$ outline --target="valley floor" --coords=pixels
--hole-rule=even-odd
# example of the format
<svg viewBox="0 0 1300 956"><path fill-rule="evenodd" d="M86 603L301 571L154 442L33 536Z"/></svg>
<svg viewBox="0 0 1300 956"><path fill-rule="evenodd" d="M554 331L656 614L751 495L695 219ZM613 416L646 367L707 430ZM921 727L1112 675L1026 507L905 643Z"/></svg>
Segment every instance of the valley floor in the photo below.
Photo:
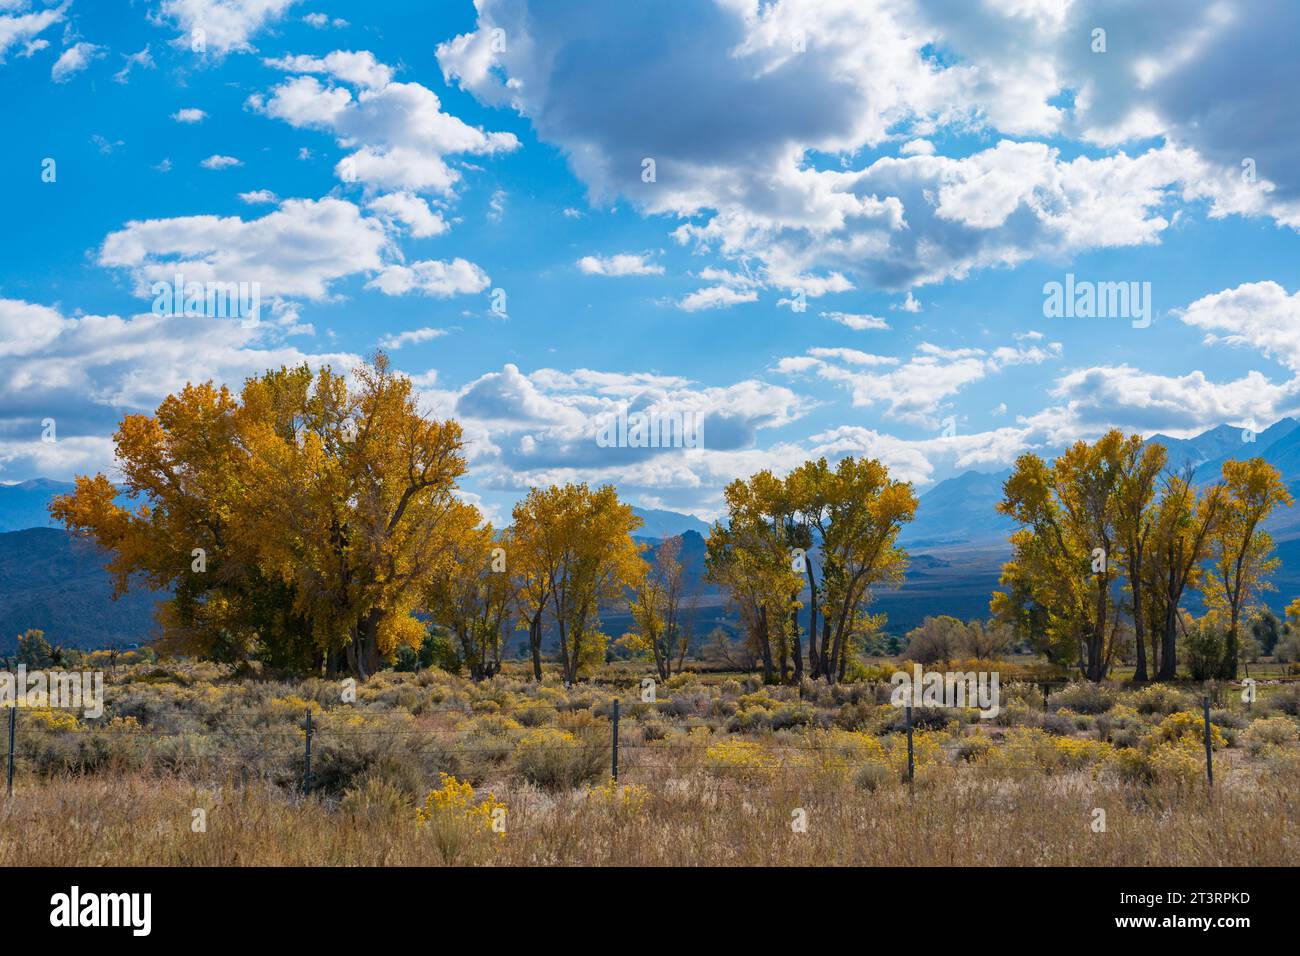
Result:
<svg viewBox="0 0 1300 956"><path fill-rule="evenodd" d="M1212 687L1213 786L1206 781L1201 688L1073 684L1054 690L1012 679L1003 685L1003 712L989 721L968 709L918 708L914 713L911 784L903 713L890 704L887 682L766 687L751 675L684 674L658 685L655 700L642 699L640 677L615 668L573 688L512 673L479 684L438 671L381 673L348 695L337 681L256 679L202 664L135 665L112 675L98 721L42 707L18 711L14 795L0 804L0 865L561 865L1192 866L1293 865L1300 856L1300 685L1261 682L1259 699L1247 708L1236 688ZM618 707L618 782L612 780L615 699Z"/></svg>

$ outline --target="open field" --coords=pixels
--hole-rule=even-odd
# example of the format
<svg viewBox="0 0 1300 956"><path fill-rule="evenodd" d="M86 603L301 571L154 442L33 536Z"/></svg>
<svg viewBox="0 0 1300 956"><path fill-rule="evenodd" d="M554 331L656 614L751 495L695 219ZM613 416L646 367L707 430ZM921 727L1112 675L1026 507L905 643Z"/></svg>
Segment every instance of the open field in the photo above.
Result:
<svg viewBox="0 0 1300 956"><path fill-rule="evenodd" d="M344 702L339 682L258 680L205 664L136 664L109 678L104 718L86 722L61 711L24 708L17 718L15 794L0 810L0 865L462 864L1277 865L1300 859L1300 685L1264 683L1249 709L1235 688L1211 687L1215 777L1212 792L1205 779L1199 688L1068 685L1043 698L1039 685L1004 677L1001 715L982 721L974 710L922 708L915 711L915 782L908 786L903 711L890 705L887 682L769 687L748 675L681 675L658 687L655 702L642 701L639 678L625 669L606 668L592 681L568 689L552 678L536 685L513 671L478 684L438 671L381 674L356 688L356 702ZM611 701L619 699L619 783L611 783ZM307 711L312 713L311 794L303 795Z"/></svg>

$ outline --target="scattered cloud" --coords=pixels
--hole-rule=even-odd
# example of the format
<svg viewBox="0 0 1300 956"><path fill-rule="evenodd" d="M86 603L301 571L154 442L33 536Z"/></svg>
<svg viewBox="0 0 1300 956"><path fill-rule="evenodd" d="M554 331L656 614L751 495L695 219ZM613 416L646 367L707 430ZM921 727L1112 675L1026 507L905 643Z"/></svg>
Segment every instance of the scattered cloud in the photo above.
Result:
<svg viewBox="0 0 1300 956"><path fill-rule="evenodd" d="M662 275L665 271L662 266L649 261L649 255L625 253L605 257L594 255L585 256L578 260L577 264L580 271L588 275L613 276Z"/></svg>
<svg viewBox="0 0 1300 956"><path fill-rule="evenodd" d="M125 61L122 69L112 77L116 83L128 83L131 71L137 67L143 69L154 69L156 65L152 57L149 45L146 45L143 49L135 53L123 56Z"/></svg>
<svg viewBox="0 0 1300 956"><path fill-rule="evenodd" d="M386 335L381 338L379 343L382 348L389 350L400 350L404 345L422 343L448 334L448 330L440 328L426 327L395 334Z"/></svg>
<svg viewBox="0 0 1300 956"><path fill-rule="evenodd" d="M214 154L201 161L200 164L203 168L211 170L220 170L243 165L242 161L234 157L218 154Z"/></svg>
<svg viewBox="0 0 1300 956"><path fill-rule="evenodd" d="M281 18L298 0L162 0L158 15L159 21L181 31L174 41L174 45L199 53L221 57L233 52L249 52L253 50L251 39L260 31Z"/></svg>
<svg viewBox="0 0 1300 956"><path fill-rule="evenodd" d="M51 78L56 83L64 83L80 72L87 68L92 61L102 58L105 54L105 47L82 41L78 42L64 50L54 64L51 70Z"/></svg>
<svg viewBox="0 0 1300 956"><path fill-rule="evenodd" d="M884 319L868 314L855 314L836 311L820 312L821 317L826 318L852 329L860 331L865 330L881 330L890 328Z"/></svg>
<svg viewBox="0 0 1300 956"><path fill-rule="evenodd" d="M429 260L413 262L409 265L390 265L381 270L379 274L368 283L367 287L377 289L387 295L401 295L413 292L433 297L442 298L480 292L489 286L490 280L487 274L478 266L461 258L450 261Z"/></svg>

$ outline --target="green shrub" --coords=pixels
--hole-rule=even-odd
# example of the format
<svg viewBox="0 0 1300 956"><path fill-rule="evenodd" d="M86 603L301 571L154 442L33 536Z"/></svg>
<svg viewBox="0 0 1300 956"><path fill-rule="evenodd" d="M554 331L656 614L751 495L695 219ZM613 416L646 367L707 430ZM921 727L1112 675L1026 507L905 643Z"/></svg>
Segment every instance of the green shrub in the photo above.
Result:
<svg viewBox="0 0 1300 956"><path fill-rule="evenodd" d="M1286 717L1278 716L1255 721L1251 723L1242 736L1243 745L1251 754L1258 755L1269 748L1283 748L1300 740L1300 732L1292 721Z"/></svg>
<svg viewBox="0 0 1300 956"><path fill-rule="evenodd" d="M608 736L602 741L591 735L578 734L556 728L538 728L525 733L517 743L514 754L516 770L525 780L547 789L562 789L573 788L602 779L609 773L610 759Z"/></svg>
<svg viewBox="0 0 1300 956"><path fill-rule="evenodd" d="M1047 708L1052 711L1067 709L1078 714L1101 714L1111 709L1116 704L1115 693L1104 685L1090 681L1075 681L1060 690L1048 695Z"/></svg>

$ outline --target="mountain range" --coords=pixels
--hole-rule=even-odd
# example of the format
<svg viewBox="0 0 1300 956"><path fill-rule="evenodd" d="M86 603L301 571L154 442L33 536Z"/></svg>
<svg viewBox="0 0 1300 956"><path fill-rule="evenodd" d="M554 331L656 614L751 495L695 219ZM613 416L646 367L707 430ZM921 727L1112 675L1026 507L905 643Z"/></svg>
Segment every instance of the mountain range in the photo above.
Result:
<svg viewBox="0 0 1300 956"><path fill-rule="evenodd" d="M111 582L103 567L103 555L54 526L46 509L52 496L72 490L73 484L41 478L0 487L0 651L12 648L16 634L29 627L40 627L56 642L85 647L147 640L152 629L153 594L135 590L119 601L111 600ZM901 589L876 593L872 610L888 613L890 633L903 633L931 614L949 614L966 619L983 616L1010 548L1007 538L1014 524L995 509L1010 469L994 472L968 471L939 482L920 496L916 517L899 536L911 557L909 573ZM1218 478L1224 460L1260 456L1279 469L1293 496L1300 502L1300 422L1287 417L1257 433L1222 425L1185 440L1157 434L1146 441L1166 446L1171 469L1192 468L1194 480L1204 484ZM694 631L701 637L717 625L734 632L736 623L723 593L703 580L703 556L709 525L697 517L667 510L634 508L645 524L637 533L654 550L664 538L682 536L681 556L689 589L698 594ZM1284 561L1273 578L1279 589L1266 597L1278 611L1300 592L1300 509L1299 505L1277 512L1266 524ZM607 633L619 636L631 623L626 614L614 610L604 617Z"/></svg>

